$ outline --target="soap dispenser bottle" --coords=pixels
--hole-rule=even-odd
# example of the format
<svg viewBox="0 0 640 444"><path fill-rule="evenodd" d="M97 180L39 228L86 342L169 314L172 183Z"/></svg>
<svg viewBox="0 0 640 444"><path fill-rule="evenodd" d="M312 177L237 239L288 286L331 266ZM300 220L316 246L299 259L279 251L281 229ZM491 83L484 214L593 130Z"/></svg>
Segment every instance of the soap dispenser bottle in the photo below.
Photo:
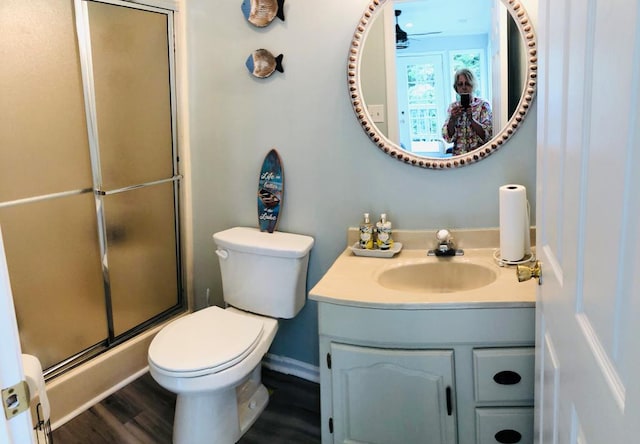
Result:
<svg viewBox="0 0 640 444"><path fill-rule="evenodd" d="M376 225L378 235L377 238L377 245L380 250L386 250L390 249L393 245L392 232L392 226L391 222L387 220L387 214L382 212L380 220Z"/></svg>
<svg viewBox="0 0 640 444"><path fill-rule="evenodd" d="M360 225L359 232L359 244L360 248L365 249L373 249L374 247L373 225L370 221L370 217L369 213L364 213L363 221Z"/></svg>

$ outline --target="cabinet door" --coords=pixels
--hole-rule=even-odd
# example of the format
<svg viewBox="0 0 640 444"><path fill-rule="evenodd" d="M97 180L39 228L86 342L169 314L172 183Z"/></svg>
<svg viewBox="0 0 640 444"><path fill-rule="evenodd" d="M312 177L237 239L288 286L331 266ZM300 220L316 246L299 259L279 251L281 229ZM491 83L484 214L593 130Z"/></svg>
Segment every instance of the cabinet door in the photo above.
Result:
<svg viewBox="0 0 640 444"><path fill-rule="evenodd" d="M332 371L334 443L398 444L417 443L427 444L456 443L456 428L454 411L453 350L399 350L370 348L331 343Z"/></svg>

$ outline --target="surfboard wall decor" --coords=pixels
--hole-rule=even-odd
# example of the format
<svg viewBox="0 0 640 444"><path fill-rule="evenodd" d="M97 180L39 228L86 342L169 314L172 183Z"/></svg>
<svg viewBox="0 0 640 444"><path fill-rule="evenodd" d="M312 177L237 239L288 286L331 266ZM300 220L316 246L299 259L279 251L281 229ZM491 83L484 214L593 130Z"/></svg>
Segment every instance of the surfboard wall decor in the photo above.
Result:
<svg viewBox="0 0 640 444"><path fill-rule="evenodd" d="M263 162L259 177L257 198L258 218L259 226L261 231L271 233L275 231L277 227L282 206L284 191L284 175L281 160L278 153L275 149L271 149L266 156Z"/></svg>

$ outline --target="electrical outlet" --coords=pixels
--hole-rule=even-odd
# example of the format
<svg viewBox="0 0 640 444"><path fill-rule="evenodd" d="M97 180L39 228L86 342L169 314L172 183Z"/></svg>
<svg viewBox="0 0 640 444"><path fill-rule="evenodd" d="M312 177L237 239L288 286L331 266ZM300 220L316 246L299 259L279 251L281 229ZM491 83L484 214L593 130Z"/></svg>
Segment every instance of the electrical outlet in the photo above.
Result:
<svg viewBox="0 0 640 444"><path fill-rule="evenodd" d="M378 104L380 105L368 105L368 111L371 117L373 122L385 122L384 109L384 105Z"/></svg>

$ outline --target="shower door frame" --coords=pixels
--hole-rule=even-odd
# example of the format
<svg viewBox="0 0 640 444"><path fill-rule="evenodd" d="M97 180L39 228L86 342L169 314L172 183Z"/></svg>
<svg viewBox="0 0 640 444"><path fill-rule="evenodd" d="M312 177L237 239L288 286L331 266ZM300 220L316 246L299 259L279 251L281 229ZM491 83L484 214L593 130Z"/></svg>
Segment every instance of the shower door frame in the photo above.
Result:
<svg viewBox="0 0 640 444"><path fill-rule="evenodd" d="M183 177L179 172L179 150L177 134L177 109L174 10L166 1L160 6L153 6L154 0L143 3L114 0L74 0L75 15L85 107L85 111L93 181L93 189L77 190L78 195L93 191L95 200L100 254L103 280L108 336L104 341L74 355L45 370L45 376L48 380L134 337L171 316L187 309L184 284L184 267L182 257L180 197L180 184ZM100 162L100 152L97 123L98 119L94 84L88 3L100 3L166 15L167 25L167 50L168 60L173 170L173 177L108 190L104 190ZM173 184L176 255L177 303L168 310L158 313L151 318L118 335L115 333L110 274L108 255L107 232L103 199L108 196L157 185L168 182Z"/></svg>

